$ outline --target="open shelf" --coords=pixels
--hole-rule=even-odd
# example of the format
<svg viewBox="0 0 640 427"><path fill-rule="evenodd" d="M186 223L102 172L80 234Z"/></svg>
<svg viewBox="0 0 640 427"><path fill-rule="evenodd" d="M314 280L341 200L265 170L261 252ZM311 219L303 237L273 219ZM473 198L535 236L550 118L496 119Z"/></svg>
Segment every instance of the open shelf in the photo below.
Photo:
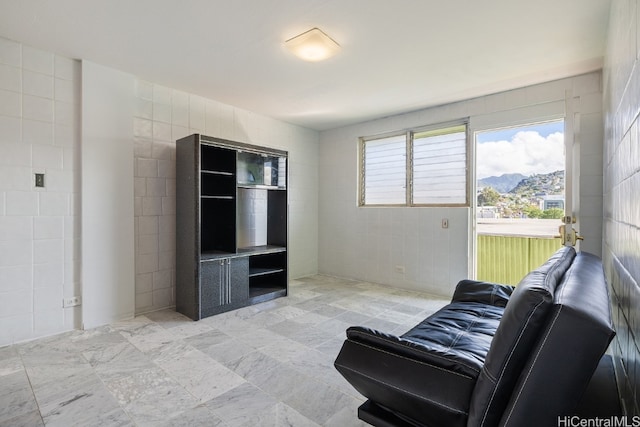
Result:
<svg viewBox="0 0 640 427"><path fill-rule="evenodd" d="M252 255L259 255L273 253L284 252L286 251L286 247L275 245L260 245L256 246L253 246L238 248L237 252L241 254Z"/></svg>
<svg viewBox="0 0 640 427"><path fill-rule="evenodd" d="M201 181L201 197L230 197L235 198L236 192L235 175L232 173L223 172L201 171L200 179Z"/></svg>
<svg viewBox="0 0 640 427"><path fill-rule="evenodd" d="M214 173L225 173L235 177L236 165L236 151L227 149L205 144L201 144L200 148L201 152L200 167L201 171L216 172Z"/></svg>
<svg viewBox="0 0 640 427"><path fill-rule="evenodd" d="M253 268L249 270L249 277L253 277L266 275L279 273L285 270L282 268Z"/></svg>
<svg viewBox="0 0 640 427"><path fill-rule="evenodd" d="M233 177L234 175L234 173L233 172L229 172L210 170L201 170L202 175L203 174L225 176L229 177Z"/></svg>
<svg viewBox="0 0 640 427"><path fill-rule="evenodd" d="M283 250L256 254L249 256L249 296L256 301L264 301L279 296L286 295L287 287L287 253Z"/></svg>

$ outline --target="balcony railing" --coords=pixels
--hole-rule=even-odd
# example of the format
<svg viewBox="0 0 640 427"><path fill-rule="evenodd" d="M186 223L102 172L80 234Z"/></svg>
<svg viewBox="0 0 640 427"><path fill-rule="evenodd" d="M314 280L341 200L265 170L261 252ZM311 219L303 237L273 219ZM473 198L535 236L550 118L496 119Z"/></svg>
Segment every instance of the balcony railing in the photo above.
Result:
<svg viewBox="0 0 640 427"><path fill-rule="evenodd" d="M530 271L544 263L562 244L562 239L553 237L530 237L503 235L477 234L477 279L492 282L515 285Z"/></svg>

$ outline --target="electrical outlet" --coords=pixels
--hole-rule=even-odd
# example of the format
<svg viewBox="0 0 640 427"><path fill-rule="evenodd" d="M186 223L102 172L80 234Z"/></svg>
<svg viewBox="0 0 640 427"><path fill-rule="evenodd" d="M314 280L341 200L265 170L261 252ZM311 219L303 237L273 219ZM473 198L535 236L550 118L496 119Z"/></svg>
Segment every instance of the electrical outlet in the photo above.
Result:
<svg viewBox="0 0 640 427"><path fill-rule="evenodd" d="M448 219L444 218L442 220L442 227L443 229L447 229L449 226L449 224Z"/></svg>
<svg viewBox="0 0 640 427"><path fill-rule="evenodd" d="M35 187L43 187L45 186L44 181L44 173L35 173Z"/></svg>
<svg viewBox="0 0 640 427"><path fill-rule="evenodd" d="M78 295L73 297L65 298L63 300L63 308L72 307L81 305L81 299Z"/></svg>
<svg viewBox="0 0 640 427"><path fill-rule="evenodd" d="M396 265L395 267L395 271L398 273L404 274L405 272L405 267L402 265Z"/></svg>

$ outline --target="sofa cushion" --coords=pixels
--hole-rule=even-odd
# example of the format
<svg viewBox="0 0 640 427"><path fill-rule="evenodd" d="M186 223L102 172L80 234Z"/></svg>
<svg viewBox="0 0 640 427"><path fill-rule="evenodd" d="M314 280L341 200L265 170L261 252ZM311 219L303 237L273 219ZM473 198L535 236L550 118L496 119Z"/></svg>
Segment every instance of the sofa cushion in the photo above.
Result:
<svg viewBox="0 0 640 427"><path fill-rule="evenodd" d="M535 345L547 320L556 288L575 256L575 250L570 247L562 247L541 266L527 274L517 286L506 305L502 319L496 331L472 396L468 426L497 426L502 416L519 375Z"/></svg>
<svg viewBox="0 0 640 427"><path fill-rule="evenodd" d="M401 338L429 348L432 356L438 355L442 360L448 362L443 366L453 370L458 370L462 373L476 378L482 369L494 335L504 311L502 307L470 302L452 302L402 335ZM452 366L447 366L450 362Z"/></svg>

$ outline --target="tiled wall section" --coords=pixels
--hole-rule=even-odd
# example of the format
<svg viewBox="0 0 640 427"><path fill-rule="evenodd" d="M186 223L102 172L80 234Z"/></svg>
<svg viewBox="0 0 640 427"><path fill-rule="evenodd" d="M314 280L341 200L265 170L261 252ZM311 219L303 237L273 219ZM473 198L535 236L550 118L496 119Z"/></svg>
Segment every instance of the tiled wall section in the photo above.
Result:
<svg viewBox="0 0 640 427"><path fill-rule="evenodd" d="M139 80L136 91L136 111L134 119L135 180L136 314L157 310L174 305L175 287L175 140L194 133L282 149L289 151L289 237L289 275L293 278L317 273L318 205L318 132L291 125L195 95Z"/></svg>
<svg viewBox="0 0 640 427"><path fill-rule="evenodd" d="M360 137L450 121L469 117L472 132L476 123L490 124L500 128L506 123L521 120L541 120L536 114L545 114L547 105L560 103L562 111L566 95L575 100L576 112L580 113L580 152L579 229L585 238L581 249L600 255L602 238L602 141L602 94L601 73L596 72L583 75L382 119L322 132L320 142L320 171L332 171L322 175L320 190L319 270L323 273L451 296L458 280L468 277L469 208L357 208L357 142ZM443 218L449 219L449 228L443 230L440 223Z"/></svg>
<svg viewBox="0 0 640 427"><path fill-rule="evenodd" d="M605 208L604 259L606 275L611 286L613 314L617 335L612 346L620 391L626 414L640 416L640 288L637 284L640 280L640 125L638 118L640 110L640 2L635 0L627 1L616 0L612 4L608 42L604 73L605 89L604 97L605 119L604 204Z"/></svg>
<svg viewBox="0 0 640 427"><path fill-rule="evenodd" d="M0 38L0 346L79 327L80 308L62 308L63 297L80 295L79 226L79 106L80 64L76 61L5 39ZM45 188L35 188L34 173L45 173Z"/></svg>

